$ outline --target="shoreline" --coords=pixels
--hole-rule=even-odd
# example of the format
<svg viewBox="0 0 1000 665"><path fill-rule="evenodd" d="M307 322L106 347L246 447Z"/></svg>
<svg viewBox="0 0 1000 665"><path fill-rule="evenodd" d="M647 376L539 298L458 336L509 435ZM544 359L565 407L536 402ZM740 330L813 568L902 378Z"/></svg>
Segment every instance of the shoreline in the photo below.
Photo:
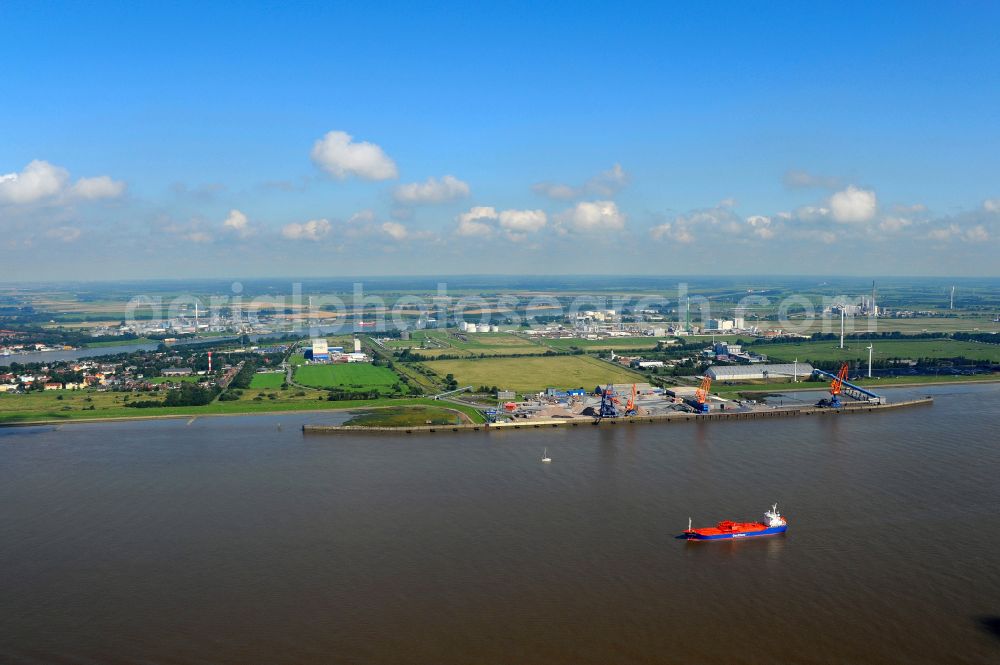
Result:
<svg viewBox="0 0 1000 665"><path fill-rule="evenodd" d="M129 416L96 416L92 418L81 418L25 420L14 422L0 422L0 428L13 427L44 426L85 423L127 422L132 421L212 417L237 417L242 416L308 414L332 412L341 412L374 407L370 405L360 404L356 406L340 406L331 408L309 409L281 409L270 411L254 411L215 413L156 414ZM884 385L884 388L928 387L975 384L1000 383L1000 378L948 381L910 382ZM814 388L781 389L776 387L755 389L741 389L727 392L731 394L775 394L791 392L823 392L828 389L818 386ZM396 404L386 404L380 406L393 406ZM784 384L792 387L797 384ZM475 423L477 427L484 423ZM406 405L404 401L398 405Z"/></svg>
<svg viewBox="0 0 1000 665"><path fill-rule="evenodd" d="M348 412L357 410L387 408L395 406L412 406L412 404L402 403L373 406L362 404L357 406L328 408L322 409L284 409L269 411L230 412L224 413L155 414L131 416L99 416L91 418L77 418L62 420L41 420L10 422L0 422L0 428L13 427L48 426L74 424L143 421L150 420L179 419L188 419L193 420L210 417L236 417L325 413L336 412ZM459 409L443 406L447 409L462 413Z"/></svg>
<svg viewBox="0 0 1000 665"><path fill-rule="evenodd" d="M934 397L927 397L884 404L852 403L839 408L817 407L787 407L756 411L717 411L704 414L676 413L647 416L629 416L605 419L579 418L527 420L520 422L455 425L436 425L391 427L372 427L341 425L302 425L302 434L387 434L406 435L430 433L481 431L529 430L558 427L635 425L646 424L670 424L676 422L699 422L725 420L759 420L773 418L788 418L865 413L933 405Z"/></svg>
<svg viewBox="0 0 1000 665"><path fill-rule="evenodd" d="M77 418L62 420L44 420L9 422L0 422L0 428L7 427L21 427L97 423L122 422L173 419L195 419L211 417L238 417L276 415L284 415L300 413L310 413L339 412L372 407L352 407L347 408L284 410L228 413L169 414L133 416L109 416L89 418Z"/></svg>

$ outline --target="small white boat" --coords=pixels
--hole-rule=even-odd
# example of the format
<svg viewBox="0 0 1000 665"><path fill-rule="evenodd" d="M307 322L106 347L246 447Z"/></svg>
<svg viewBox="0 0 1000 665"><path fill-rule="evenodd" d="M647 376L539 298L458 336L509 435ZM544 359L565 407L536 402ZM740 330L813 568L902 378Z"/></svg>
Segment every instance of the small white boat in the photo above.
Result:
<svg viewBox="0 0 1000 665"><path fill-rule="evenodd" d="M549 457L547 453L547 449L546 447L543 451L543 456L541 460L544 463L549 463L553 460Z"/></svg>

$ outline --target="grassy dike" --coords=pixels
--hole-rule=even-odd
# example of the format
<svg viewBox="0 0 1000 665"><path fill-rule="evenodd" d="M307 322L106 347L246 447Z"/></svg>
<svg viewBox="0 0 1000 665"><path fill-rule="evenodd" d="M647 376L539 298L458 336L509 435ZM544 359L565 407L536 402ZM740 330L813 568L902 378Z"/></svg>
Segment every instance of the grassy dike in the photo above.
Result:
<svg viewBox="0 0 1000 665"><path fill-rule="evenodd" d="M364 400L330 401L317 397L307 398L219 401L204 406L182 407L166 407L139 409L125 406L122 400L96 399L114 395L114 393L82 393L80 399L91 398L94 409L72 407L68 410L63 410L69 400L59 400L51 393L68 391L48 391L35 395L0 395L0 425L56 424L69 422L115 420L141 420L171 417L224 416L285 413L337 411L391 407L415 406L432 407L460 412L475 424L485 422L482 414L472 407L425 398L385 398Z"/></svg>

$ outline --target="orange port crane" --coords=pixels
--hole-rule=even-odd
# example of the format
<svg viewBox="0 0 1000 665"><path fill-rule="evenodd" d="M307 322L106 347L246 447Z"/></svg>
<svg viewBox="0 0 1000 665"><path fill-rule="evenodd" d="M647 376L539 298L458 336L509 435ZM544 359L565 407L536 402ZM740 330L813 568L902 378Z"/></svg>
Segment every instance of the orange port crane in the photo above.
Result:
<svg viewBox="0 0 1000 665"><path fill-rule="evenodd" d="M712 380L708 375L702 377L701 383L695 393L696 399L696 405L692 404L700 413L707 413L709 410L706 402Z"/></svg>
<svg viewBox="0 0 1000 665"><path fill-rule="evenodd" d="M634 415L637 411L636 403L637 393L637 384L632 384L631 392L626 404L625 409L625 415Z"/></svg>
<svg viewBox="0 0 1000 665"><path fill-rule="evenodd" d="M839 407L841 404L839 397L844 382L847 378L849 370L849 364L844 361L836 377L831 383L830 391L831 397L829 404L833 407Z"/></svg>
<svg viewBox="0 0 1000 665"><path fill-rule="evenodd" d="M712 381L711 377L707 376L703 376L700 386L696 391L697 400L699 404L704 404L706 400Z"/></svg>

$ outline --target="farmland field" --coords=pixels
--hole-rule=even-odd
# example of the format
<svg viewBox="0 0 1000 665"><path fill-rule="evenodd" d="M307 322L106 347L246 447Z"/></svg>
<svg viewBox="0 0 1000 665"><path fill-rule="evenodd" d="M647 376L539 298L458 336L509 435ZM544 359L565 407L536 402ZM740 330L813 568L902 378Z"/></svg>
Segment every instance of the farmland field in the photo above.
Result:
<svg viewBox="0 0 1000 665"><path fill-rule="evenodd" d="M876 340L872 342L874 352L873 356L876 361L897 358L905 359L962 357L978 360L1000 362L1000 345L944 339L916 339L912 340ZM791 362L797 358L800 362L849 361L867 361L869 341L853 340L845 343L845 349L839 349L839 340L809 341L793 343L749 345L753 351L767 355L770 360L776 362Z"/></svg>
<svg viewBox="0 0 1000 665"><path fill-rule="evenodd" d="M452 373L460 385L495 386L521 391L538 391L550 387L583 387L589 390L597 385L610 382L623 383L645 380L643 376L625 368L590 357L576 355L571 356L508 358L464 359L429 361L424 364L442 377Z"/></svg>
<svg viewBox="0 0 1000 665"><path fill-rule="evenodd" d="M276 388L280 388L285 380L285 376L284 372L270 372L266 373L258 373L253 376L250 385L250 389Z"/></svg>
<svg viewBox="0 0 1000 665"><path fill-rule="evenodd" d="M389 388L400 381L398 375L388 368L376 366L366 363L340 363L336 364L302 365L296 371L294 377L295 382L307 386L319 388L357 388L361 389L382 388Z"/></svg>

